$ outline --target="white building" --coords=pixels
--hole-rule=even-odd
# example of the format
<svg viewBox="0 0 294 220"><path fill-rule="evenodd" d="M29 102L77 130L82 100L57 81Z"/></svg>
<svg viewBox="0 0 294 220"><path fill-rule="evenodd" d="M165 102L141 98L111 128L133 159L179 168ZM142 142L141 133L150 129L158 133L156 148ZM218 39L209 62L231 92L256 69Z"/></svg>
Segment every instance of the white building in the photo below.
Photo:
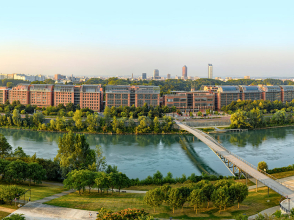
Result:
<svg viewBox="0 0 294 220"><path fill-rule="evenodd" d="M208 64L208 78L211 79L213 78L213 65L212 64Z"/></svg>

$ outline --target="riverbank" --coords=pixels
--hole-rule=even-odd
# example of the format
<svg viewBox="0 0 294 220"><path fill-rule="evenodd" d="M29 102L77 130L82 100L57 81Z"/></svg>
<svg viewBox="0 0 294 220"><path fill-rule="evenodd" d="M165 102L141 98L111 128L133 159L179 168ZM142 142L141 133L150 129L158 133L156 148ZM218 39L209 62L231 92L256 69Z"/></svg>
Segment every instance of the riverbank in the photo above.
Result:
<svg viewBox="0 0 294 220"><path fill-rule="evenodd" d="M124 133L118 133L108 132L104 133L98 132L73 131L72 132L76 134L90 134L107 135L165 135L182 134L188 134L189 132L183 130L179 130L178 128L178 131L166 133L165 132L161 133ZM40 130L33 128L22 128L18 127L2 126L0 128L7 129L17 130L32 131L44 132L55 133L67 133L70 131L56 131L44 130Z"/></svg>

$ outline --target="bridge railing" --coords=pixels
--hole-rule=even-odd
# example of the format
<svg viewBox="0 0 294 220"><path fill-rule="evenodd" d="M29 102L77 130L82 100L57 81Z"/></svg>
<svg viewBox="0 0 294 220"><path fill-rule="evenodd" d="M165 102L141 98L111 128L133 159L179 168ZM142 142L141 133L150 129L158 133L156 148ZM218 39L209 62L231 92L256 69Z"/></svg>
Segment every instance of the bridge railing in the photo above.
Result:
<svg viewBox="0 0 294 220"><path fill-rule="evenodd" d="M186 125L183 126L185 126L205 137L214 143L228 153L237 158L251 167L267 176L272 179L279 183L279 184L283 185L292 190L294 190L294 187L291 186L287 184L281 182L280 180L273 176L269 174L262 170L258 169L259 168L255 166L237 155L231 152L224 147L216 140L212 137L204 132L200 130L193 129ZM264 184L265 184L264 181L258 180L261 182ZM279 189L275 189L276 193L278 190ZM271 186L270 188L276 188L272 186ZM266 185L269 185L267 182ZM181 124L180 122L179 124Z"/></svg>

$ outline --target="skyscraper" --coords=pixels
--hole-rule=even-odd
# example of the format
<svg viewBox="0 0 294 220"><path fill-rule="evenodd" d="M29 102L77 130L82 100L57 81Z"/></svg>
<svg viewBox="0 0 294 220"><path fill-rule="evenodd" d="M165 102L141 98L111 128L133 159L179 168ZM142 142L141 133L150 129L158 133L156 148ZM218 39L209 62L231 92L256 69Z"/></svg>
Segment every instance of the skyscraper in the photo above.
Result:
<svg viewBox="0 0 294 220"><path fill-rule="evenodd" d="M171 78L171 74L167 74L167 79L170 79Z"/></svg>
<svg viewBox="0 0 294 220"><path fill-rule="evenodd" d="M157 79L155 78L159 77L159 70L158 69L154 69L153 74L153 79Z"/></svg>
<svg viewBox="0 0 294 220"><path fill-rule="evenodd" d="M187 66L186 65L182 67L182 76L185 80L187 77Z"/></svg>
<svg viewBox="0 0 294 220"><path fill-rule="evenodd" d="M212 64L208 64L208 78L211 79L213 78L213 65Z"/></svg>
<svg viewBox="0 0 294 220"><path fill-rule="evenodd" d="M143 81L145 79L147 79L147 74L146 73L142 73L142 77Z"/></svg>

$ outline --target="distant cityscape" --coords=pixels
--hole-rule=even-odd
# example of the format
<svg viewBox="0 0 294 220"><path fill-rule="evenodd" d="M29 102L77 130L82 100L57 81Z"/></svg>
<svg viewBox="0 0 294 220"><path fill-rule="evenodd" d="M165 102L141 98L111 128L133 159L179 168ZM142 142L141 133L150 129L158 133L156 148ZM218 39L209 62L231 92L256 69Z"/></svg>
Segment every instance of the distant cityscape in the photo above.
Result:
<svg viewBox="0 0 294 220"><path fill-rule="evenodd" d="M62 83L64 84L74 82L72 83L79 82L84 82L92 78L99 78L104 80L109 78L116 77L119 79L129 79L134 81L141 80L160 80L173 79L192 80L196 80L201 78L197 76L188 76L188 68L185 64L182 68L182 76L176 76L172 78L171 74L167 73L166 77L164 76L160 76L160 72L158 68L153 70L153 75L150 76L146 73L142 73L141 76L136 76L132 73L129 77L125 76L99 76L95 77L77 76L72 75L68 76L61 74L56 74L52 76L47 75L47 76L39 74L37 75L32 75L20 73L16 73L6 74L0 73L0 80L7 79L21 80L33 82L34 81L43 81L47 79L51 79L55 81L55 83ZM252 78L251 76L247 75L242 78L238 77L228 77L230 76L224 78L220 77L213 77L213 66L210 62L208 65L207 79L213 79L223 81L225 82L229 80L249 79L262 80L264 78ZM284 78L282 77L277 79L286 80L294 80L294 78ZM265 78L271 78L270 76Z"/></svg>

